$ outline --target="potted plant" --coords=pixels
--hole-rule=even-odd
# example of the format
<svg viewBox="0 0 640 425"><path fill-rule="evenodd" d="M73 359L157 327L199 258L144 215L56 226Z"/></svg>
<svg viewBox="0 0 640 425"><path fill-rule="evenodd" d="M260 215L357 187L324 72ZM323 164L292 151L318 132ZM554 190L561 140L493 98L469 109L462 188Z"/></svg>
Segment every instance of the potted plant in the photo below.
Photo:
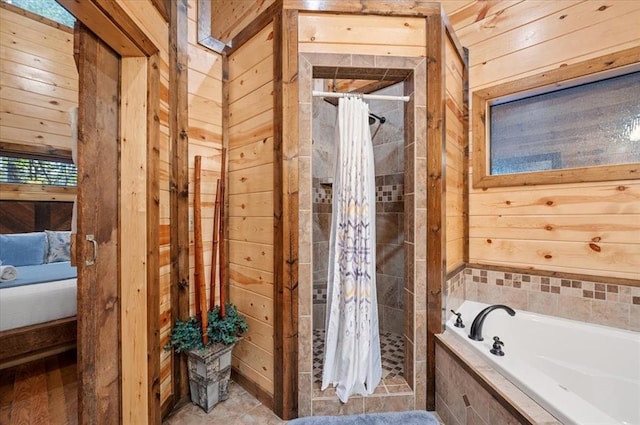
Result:
<svg viewBox="0 0 640 425"><path fill-rule="evenodd" d="M195 248L195 315L184 321L179 320L174 324L166 350L174 349L176 353L186 352L187 356L191 401L209 413L217 403L228 398L228 388L231 370L231 353L235 344L248 327L244 317L238 313L237 307L226 301L224 255L224 244L218 245L218 239L224 240L223 225L223 212L220 205L224 195L224 179L218 180L215 203L213 233L213 246L210 289L210 300L207 304L207 294L204 273L200 206L201 156L195 156L194 224ZM220 259L220 305L215 305L216 284L216 260ZM224 176L225 150L222 150L222 176Z"/></svg>
<svg viewBox="0 0 640 425"><path fill-rule="evenodd" d="M173 348L178 353L185 352L187 356L191 401L207 412L211 411L216 404L227 399L231 368L231 355L234 345L248 328L247 324L243 316L238 313L236 306L226 302L225 309L225 317L221 316L221 310L219 306L208 312L207 343L204 343L201 320L193 316L185 321L176 321L171 333L170 340L165 349L169 350Z"/></svg>

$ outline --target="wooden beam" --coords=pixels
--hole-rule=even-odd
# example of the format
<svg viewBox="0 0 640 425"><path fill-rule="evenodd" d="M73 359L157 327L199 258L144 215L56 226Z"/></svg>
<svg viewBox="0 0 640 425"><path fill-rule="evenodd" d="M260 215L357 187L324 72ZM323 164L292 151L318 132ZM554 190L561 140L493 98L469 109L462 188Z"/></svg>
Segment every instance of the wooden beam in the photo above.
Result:
<svg viewBox="0 0 640 425"><path fill-rule="evenodd" d="M131 17L117 2L108 0L57 0L60 4L91 30L122 57L150 56L159 51L158 47L152 42Z"/></svg>
<svg viewBox="0 0 640 425"><path fill-rule="evenodd" d="M127 11L120 6L119 2L112 0L84 0L94 2L110 20L112 24L131 40L143 53L147 57L159 52L159 46L156 46L153 41L149 38L139 25L135 22Z"/></svg>
<svg viewBox="0 0 640 425"><path fill-rule="evenodd" d="M172 223L171 230L171 261L170 268L171 290L171 322L188 319L189 313L189 239L188 216L189 207L188 200L188 89L188 20L186 0L171 1L169 48L169 92L172 94L169 99L170 153L170 214ZM185 356L173 352L172 380L174 400L177 405L188 398L189 391Z"/></svg>
<svg viewBox="0 0 640 425"><path fill-rule="evenodd" d="M159 259L160 199L160 162L159 158L160 144L160 54L155 54L149 58L147 69L147 103L148 107L147 120L147 225L146 233L147 241L147 280L149 284L147 288L147 356L148 360L147 371L149 384L148 389L148 424L153 425L161 425L160 358L160 263Z"/></svg>
<svg viewBox="0 0 640 425"><path fill-rule="evenodd" d="M275 157L274 178L274 300L275 304L274 369L274 411L284 420L297 417L298 367L297 349L298 345L298 210L298 79L298 12L294 10L287 10L277 14L274 23L274 81L275 85L274 108L274 153Z"/></svg>
<svg viewBox="0 0 640 425"><path fill-rule="evenodd" d="M426 406L427 410L435 410L435 334L442 333L442 294L446 265L446 242L445 227L446 213L445 190L445 175L446 165L443 158L446 151L445 100L444 79L445 75L444 46L445 31L440 15L431 15L426 18L427 72L429 79L427 86L427 182L416 182L427 185L427 302L427 347Z"/></svg>
<svg viewBox="0 0 640 425"><path fill-rule="evenodd" d="M170 19L170 14L171 2L170 0L151 0L152 3L167 23Z"/></svg>
<svg viewBox="0 0 640 425"><path fill-rule="evenodd" d="M276 1L234 37L231 43L225 50L229 55L233 54L238 49L270 23L274 21L275 17L281 10L281 5L279 1ZM297 21L296 26L297 28Z"/></svg>
<svg viewBox="0 0 640 425"><path fill-rule="evenodd" d="M103 40L121 56L144 56L143 51L125 34L113 24L110 18L91 0L80 1L72 0L58 0L59 3L98 36L98 38Z"/></svg>

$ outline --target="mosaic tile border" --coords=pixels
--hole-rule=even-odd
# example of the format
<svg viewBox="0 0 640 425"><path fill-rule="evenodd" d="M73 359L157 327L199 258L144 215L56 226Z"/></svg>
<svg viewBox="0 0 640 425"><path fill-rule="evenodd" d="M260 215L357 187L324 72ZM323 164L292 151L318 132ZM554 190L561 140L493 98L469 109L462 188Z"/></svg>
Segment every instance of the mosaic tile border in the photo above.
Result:
<svg viewBox="0 0 640 425"><path fill-rule="evenodd" d="M519 273L491 270L478 267L468 267L446 280L445 289L447 319L451 316L451 309L457 309L465 299L488 303L504 303L518 309L585 322L614 327L627 330L640 331L640 287L621 284L599 282L596 277L586 280L544 276L531 273ZM464 288L460 284L460 276L464 276Z"/></svg>
<svg viewBox="0 0 640 425"><path fill-rule="evenodd" d="M467 267L463 273L475 283L493 284L497 286L512 287L532 291L601 300L611 301L626 304L640 305L640 287L634 287L625 285L602 283L595 280L577 280L542 276L531 274L524 274L486 270Z"/></svg>
<svg viewBox="0 0 640 425"><path fill-rule="evenodd" d="M313 304L322 304L326 303L327 299L327 290L326 286L314 286L313 289L313 295L312 293Z"/></svg>
<svg viewBox="0 0 640 425"><path fill-rule="evenodd" d="M394 184L392 185L380 185L376 186L376 202L403 202L404 198L404 184ZM332 195L333 191L331 186L321 184L319 187L317 186L313 188L313 204L332 204Z"/></svg>

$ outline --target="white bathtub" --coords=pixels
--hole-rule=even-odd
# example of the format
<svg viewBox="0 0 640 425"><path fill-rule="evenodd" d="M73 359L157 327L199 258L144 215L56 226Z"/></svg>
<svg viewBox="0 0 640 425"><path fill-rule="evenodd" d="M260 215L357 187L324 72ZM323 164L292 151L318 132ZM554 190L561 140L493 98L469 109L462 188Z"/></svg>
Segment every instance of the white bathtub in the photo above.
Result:
<svg viewBox="0 0 640 425"><path fill-rule="evenodd" d="M503 375L563 423L567 425L640 425L640 333L542 315L520 310L512 318L505 310L496 310L490 313L484 322L483 331L484 341L478 342L468 338L471 325L478 312L489 305L466 300L459 309L466 327L461 329L453 326L455 315L446 324L447 332L452 332L471 345ZM499 336L504 343L505 357L499 357L490 353L494 336Z"/></svg>

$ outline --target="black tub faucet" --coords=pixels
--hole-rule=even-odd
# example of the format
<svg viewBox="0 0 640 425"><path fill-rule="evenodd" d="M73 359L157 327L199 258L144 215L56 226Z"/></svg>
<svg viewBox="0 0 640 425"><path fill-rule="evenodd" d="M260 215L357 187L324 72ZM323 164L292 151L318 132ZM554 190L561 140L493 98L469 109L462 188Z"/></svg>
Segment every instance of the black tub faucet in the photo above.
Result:
<svg viewBox="0 0 640 425"><path fill-rule="evenodd" d="M469 338L476 341L483 341L482 333L482 329L484 321L490 312L497 309L502 309L507 311L509 315L514 316L516 312L511 308L505 305L497 305L492 305L482 310L478 314L474 319L470 331Z"/></svg>

